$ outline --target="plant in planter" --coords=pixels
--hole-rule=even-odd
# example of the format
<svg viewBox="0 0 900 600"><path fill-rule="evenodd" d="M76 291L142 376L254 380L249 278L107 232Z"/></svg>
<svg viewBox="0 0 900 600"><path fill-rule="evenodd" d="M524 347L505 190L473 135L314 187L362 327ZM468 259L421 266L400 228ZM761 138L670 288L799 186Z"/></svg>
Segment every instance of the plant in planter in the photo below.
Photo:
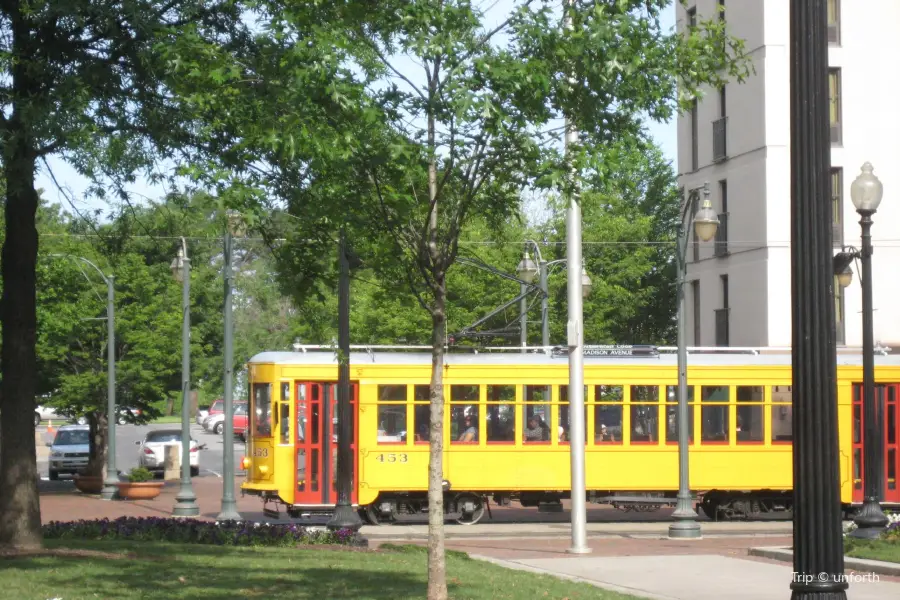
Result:
<svg viewBox="0 0 900 600"><path fill-rule="evenodd" d="M141 467L137 467L132 469L127 476L127 481L117 483L119 490L119 496L125 499L152 499L159 495L165 482L158 482L154 480L154 476L148 469Z"/></svg>
<svg viewBox="0 0 900 600"><path fill-rule="evenodd" d="M100 494L103 487L103 478L99 476L93 475L75 474L73 480L76 488L80 491L87 494Z"/></svg>

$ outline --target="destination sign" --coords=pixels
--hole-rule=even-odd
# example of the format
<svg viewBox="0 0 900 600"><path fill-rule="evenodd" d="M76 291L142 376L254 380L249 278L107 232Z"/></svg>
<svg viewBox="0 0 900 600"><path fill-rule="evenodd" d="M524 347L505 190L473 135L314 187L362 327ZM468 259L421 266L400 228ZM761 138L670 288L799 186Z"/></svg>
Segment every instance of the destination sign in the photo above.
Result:
<svg viewBox="0 0 900 600"><path fill-rule="evenodd" d="M585 358L592 357L655 357L659 356L659 352L656 346L646 345L589 345L583 347L583 354ZM557 347L553 349L553 357L567 357L569 353L567 347Z"/></svg>

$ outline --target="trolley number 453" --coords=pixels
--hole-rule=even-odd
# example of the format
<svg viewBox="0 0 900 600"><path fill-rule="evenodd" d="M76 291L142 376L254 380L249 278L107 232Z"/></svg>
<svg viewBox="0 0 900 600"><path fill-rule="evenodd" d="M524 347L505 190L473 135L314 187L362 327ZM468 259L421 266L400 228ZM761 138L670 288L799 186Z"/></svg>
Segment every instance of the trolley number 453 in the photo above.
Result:
<svg viewBox="0 0 900 600"><path fill-rule="evenodd" d="M376 460L383 463L408 463L408 455L404 453L389 453L385 454L383 453L376 456Z"/></svg>

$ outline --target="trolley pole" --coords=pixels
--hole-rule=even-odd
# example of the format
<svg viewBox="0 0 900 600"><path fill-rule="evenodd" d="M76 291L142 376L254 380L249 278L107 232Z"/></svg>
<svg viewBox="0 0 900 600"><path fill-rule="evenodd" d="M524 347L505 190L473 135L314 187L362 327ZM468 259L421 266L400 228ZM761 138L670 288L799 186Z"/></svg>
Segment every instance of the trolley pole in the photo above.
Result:
<svg viewBox="0 0 900 600"><path fill-rule="evenodd" d="M107 325L108 345L107 352L108 356L107 375L108 390L107 395L108 404L107 409L107 472L100 498L106 500L114 500L118 492L116 484L119 480L116 464L116 421L117 423L115 388L115 336L114 277L111 273L106 279L107 287Z"/></svg>
<svg viewBox="0 0 900 600"><path fill-rule="evenodd" d="M362 522L357 512L353 509L351 501L351 492L353 476L353 459L351 450L352 430L350 399L350 331L349 316L350 286L350 271L345 232L342 227L340 234L339 252L338 326L339 361L338 366L337 414L338 418L337 491L338 496L333 515L326 526L332 530L348 529L355 532L361 528Z"/></svg>
<svg viewBox="0 0 900 600"><path fill-rule="evenodd" d="M233 400L233 344L232 299L233 274L232 261L232 236L229 223L226 227L224 242L224 288L225 292L224 313L224 426L223 433L224 437L223 478L223 493L221 511L217 517L217 521L241 521L242 517L237 511L234 489L235 469L234 461Z"/></svg>
<svg viewBox="0 0 900 600"><path fill-rule="evenodd" d="M841 513L836 378L835 314L833 300L832 229L830 204L822 201L830 188L830 160L827 15L826 0L790 0L791 164L791 210L793 433L793 579L790 584L793 600L845 600L848 585L845 581Z"/></svg>
<svg viewBox="0 0 900 600"><path fill-rule="evenodd" d="M569 384L570 416L571 506L572 546L566 551L575 554L585 554L591 551L586 542L585 437L583 359L583 294L581 274L583 265L582 252L581 212L580 199L575 191L576 177L573 169L570 184L566 226L567 232L567 268ZM566 155L571 158L570 147L578 142L578 134L571 122L567 117L565 139ZM573 0L567 0L565 27L572 29L571 11L575 10Z"/></svg>

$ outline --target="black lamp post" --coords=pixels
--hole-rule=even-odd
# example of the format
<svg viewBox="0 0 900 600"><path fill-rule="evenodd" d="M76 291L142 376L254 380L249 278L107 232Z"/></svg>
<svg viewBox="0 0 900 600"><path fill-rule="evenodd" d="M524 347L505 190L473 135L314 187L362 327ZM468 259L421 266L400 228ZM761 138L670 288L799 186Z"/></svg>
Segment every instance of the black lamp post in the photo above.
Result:
<svg viewBox="0 0 900 600"><path fill-rule="evenodd" d="M339 251L338 336L339 357L337 398L338 402L337 411L338 421L337 490L338 497L334 512L326 527L332 530L347 529L357 532L363 523L356 511L352 509L351 494L353 471L353 460L351 448L352 426L350 400L349 362L350 348L349 315L350 275L350 259L348 252L345 233L342 228L340 236Z"/></svg>
<svg viewBox="0 0 900 600"><path fill-rule="evenodd" d="M830 196L830 140L828 70L827 5L826 0L790 0L790 22L791 232L793 444L793 555L792 600L845 600L848 585L845 581L841 513L836 379L835 314L833 302L832 227L831 206L822 200Z"/></svg>
<svg viewBox="0 0 900 600"><path fill-rule="evenodd" d="M857 514L854 520L858 527L849 535L859 538L873 539L879 537L889 522L878 502L884 491L884 466L882 422L883 416L875 396L874 373L874 348L871 258L873 253L870 230L872 225L872 217L881 201L884 187L874 174L872 165L868 162L863 165L861 175L851 184L851 199L861 218L860 223L862 230L862 250L846 248L834 258L834 272L841 286L846 288L852 280L852 271L848 264L857 258L861 264L861 271L863 326L863 397L864 422L863 443L865 500L862 508Z"/></svg>

